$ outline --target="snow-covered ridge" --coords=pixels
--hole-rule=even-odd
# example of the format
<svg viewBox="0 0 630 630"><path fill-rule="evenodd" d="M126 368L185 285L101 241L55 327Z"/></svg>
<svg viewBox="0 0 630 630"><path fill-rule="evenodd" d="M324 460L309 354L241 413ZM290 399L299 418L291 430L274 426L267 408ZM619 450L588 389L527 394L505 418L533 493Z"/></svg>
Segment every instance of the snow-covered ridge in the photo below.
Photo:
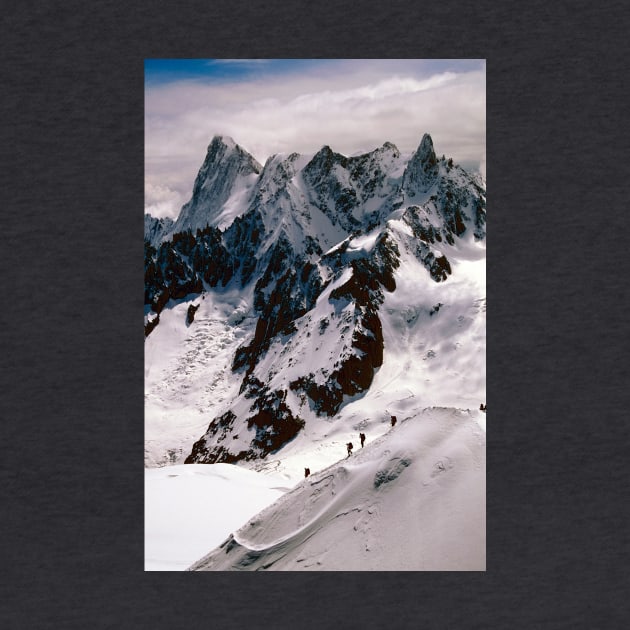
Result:
<svg viewBox="0 0 630 630"><path fill-rule="evenodd" d="M227 534L288 490L285 480L226 464L211 465L178 465L145 470L145 565L147 570L184 570L210 549L222 542ZM212 497L212 501L199 501L200 496Z"/></svg>
<svg viewBox="0 0 630 630"><path fill-rule="evenodd" d="M485 432L475 420L482 413L432 408L405 418L384 434L348 457L310 475L232 534L217 548L193 564L189 570L459 570L485 570Z"/></svg>
<svg viewBox="0 0 630 630"><path fill-rule="evenodd" d="M469 175L450 161L438 160L429 134L425 133L417 150L411 157L401 155L396 146L388 142L370 152L349 157L336 153L327 145L313 155L281 154L270 156L263 167L247 151L227 136L215 136L209 146L206 157L194 182L192 197L182 208L175 224L161 231L161 240L169 240L176 232L202 230L209 226L226 230L235 219L256 208L261 208L266 227L271 223L290 214L302 215L308 224L312 222L314 208L319 209L333 224L348 234L371 222L378 222L404 200L417 203L439 178L459 179L458 184L467 186L480 181L478 175ZM325 237L327 241L339 239L338 230L330 235L323 234L320 217L315 236L301 221L301 229L310 236ZM150 235L145 224L145 236L151 241Z"/></svg>

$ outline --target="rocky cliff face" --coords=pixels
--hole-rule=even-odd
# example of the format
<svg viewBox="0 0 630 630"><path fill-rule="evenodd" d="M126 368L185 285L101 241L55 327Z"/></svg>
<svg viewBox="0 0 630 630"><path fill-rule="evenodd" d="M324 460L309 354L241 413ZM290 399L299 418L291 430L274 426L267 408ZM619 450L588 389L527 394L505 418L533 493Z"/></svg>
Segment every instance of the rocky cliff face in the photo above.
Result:
<svg viewBox="0 0 630 630"><path fill-rule="evenodd" d="M231 462L264 458L294 438L305 425L305 418L333 417L347 401L367 390L383 361L383 333L380 310L385 294L395 292L402 252L413 256L436 283L446 282L452 272L448 251L459 240L485 240L486 192L475 179L450 160L437 158L430 135L426 134L409 161L389 142L370 153L348 158L326 146L313 156L272 156L263 167L230 139L214 138L194 184L192 199L184 206L168 237L166 225L160 231L145 219L145 337L159 328L159 313L175 300L188 299L210 291L228 288L251 292L257 322L252 336L236 349L231 368L241 379L240 391L224 412L210 420L207 431L195 444L186 462ZM195 327L194 311L186 324Z"/></svg>

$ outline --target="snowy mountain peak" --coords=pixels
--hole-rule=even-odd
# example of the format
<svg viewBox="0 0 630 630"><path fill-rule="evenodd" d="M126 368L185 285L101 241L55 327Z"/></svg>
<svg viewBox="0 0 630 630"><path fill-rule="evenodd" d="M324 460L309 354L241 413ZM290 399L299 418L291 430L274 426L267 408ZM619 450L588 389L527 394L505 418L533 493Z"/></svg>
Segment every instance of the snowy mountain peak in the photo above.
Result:
<svg viewBox="0 0 630 630"><path fill-rule="evenodd" d="M332 169L335 163L339 163L343 164L346 160L345 156L342 155L333 151L330 146L324 145L312 158L306 168L311 171L319 170L326 174Z"/></svg>
<svg viewBox="0 0 630 630"><path fill-rule="evenodd" d="M224 156L232 152L236 152L243 156L248 156L251 158L250 154L229 135L217 134L213 136L213 137L207 149L207 153ZM258 168L260 171L260 164L258 164Z"/></svg>
<svg viewBox="0 0 630 630"><path fill-rule="evenodd" d="M193 191L193 195L200 186L204 186L207 182L208 177L213 175L212 171L217 169L226 170L227 166L237 166L240 173L246 174L253 173L260 173L262 166L246 151L229 136L215 135L208 147L207 153L204 163L201 168L196 179Z"/></svg>
<svg viewBox="0 0 630 630"><path fill-rule="evenodd" d="M209 151L213 144L216 148L221 146L234 149L238 146L232 137L223 135L216 134L213 138L208 148Z"/></svg>
<svg viewBox="0 0 630 630"><path fill-rule="evenodd" d="M208 147L205 159L194 182L192 197L183 207L170 235L188 230L194 232L207 226L220 227L229 224L236 217L246 211L249 203L249 193L263 167L230 137L217 135L212 140Z"/></svg>

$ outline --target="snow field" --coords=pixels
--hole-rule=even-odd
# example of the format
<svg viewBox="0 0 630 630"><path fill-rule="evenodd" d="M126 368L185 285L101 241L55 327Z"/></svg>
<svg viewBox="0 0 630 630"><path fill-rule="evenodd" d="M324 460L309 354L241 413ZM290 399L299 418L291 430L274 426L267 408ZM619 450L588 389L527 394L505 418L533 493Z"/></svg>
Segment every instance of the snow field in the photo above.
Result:
<svg viewBox="0 0 630 630"><path fill-rule="evenodd" d="M283 494L286 488L280 480L228 464L194 465L177 465L145 470L145 570L184 570L209 549L221 543L227 535L253 515Z"/></svg>
<svg viewBox="0 0 630 630"><path fill-rule="evenodd" d="M175 307L162 310L158 327L145 341L145 466L156 466L173 463L182 463L191 450L194 442L204 433L212 419L237 395L240 382L230 369L235 350L253 331L255 320L250 313L251 295L234 292L208 292L192 301L182 300ZM191 303L200 305L191 326L186 326L186 312Z"/></svg>

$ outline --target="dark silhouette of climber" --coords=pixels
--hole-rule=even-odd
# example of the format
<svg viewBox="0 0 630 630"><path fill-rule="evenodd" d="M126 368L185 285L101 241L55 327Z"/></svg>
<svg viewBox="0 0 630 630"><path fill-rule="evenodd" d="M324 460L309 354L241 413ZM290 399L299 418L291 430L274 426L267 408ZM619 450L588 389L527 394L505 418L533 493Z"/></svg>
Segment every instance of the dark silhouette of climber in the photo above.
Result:
<svg viewBox="0 0 630 630"><path fill-rule="evenodd" d="M347 443L347 447L348 457L352 454L353 445L352 442L348 442L350 443Z"/></svg>
<svg viewBox="0 0 630 630"><path fill-rule="evenodd" d="M310 468L306 468L304 469L305 471L305 478L309 476L310 474Z"/></svg>
<svg viewBox="0 0 630 630"><path fill-rule="evenodd" d="M392 415L391 418L391 425L392 427L396 425L397 419L395 415Z"/></svg>
<svg viewBox="0 0 630 630"><path fill-rule="evenodd" d="M363 448L366 437L364 433L360 433L359 438L360 436L361 446Z"/></svg>
<svg viewBox="0 0 630 630"><path fill-rule="evenodd" d="M487 411L487 408L485 404L481 403L480 408L481 411Z"/></svg>

